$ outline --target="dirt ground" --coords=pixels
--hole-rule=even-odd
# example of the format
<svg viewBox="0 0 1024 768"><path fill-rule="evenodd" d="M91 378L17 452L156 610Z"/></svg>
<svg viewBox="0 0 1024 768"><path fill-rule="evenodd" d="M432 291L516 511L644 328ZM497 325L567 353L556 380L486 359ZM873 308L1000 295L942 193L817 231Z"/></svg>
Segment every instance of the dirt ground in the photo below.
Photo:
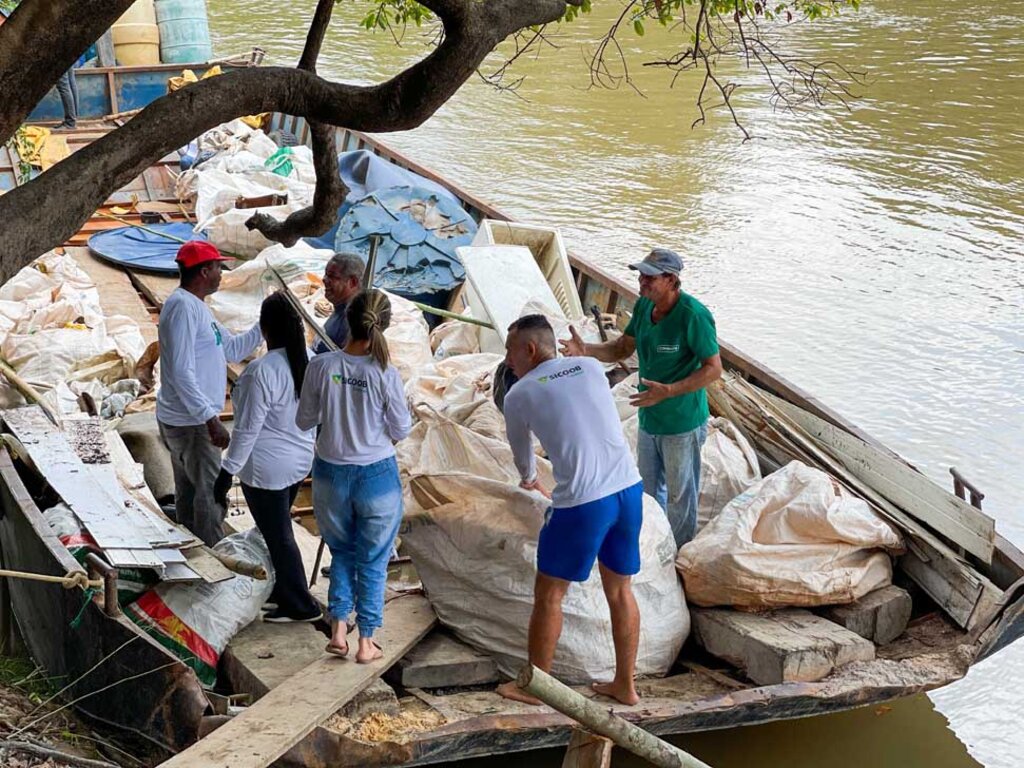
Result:
<svg viewBox="0 0 1024 768"><path fill-rule="evenodd" d="M124 762L114 762L109 755L117 754L116 747L79 720L68 710L60 710L61 700L49 701L59 688L28 660L23 658L0 656L0 765L4 768L117 768L140 765L128 755L123 755Z"/></svg>

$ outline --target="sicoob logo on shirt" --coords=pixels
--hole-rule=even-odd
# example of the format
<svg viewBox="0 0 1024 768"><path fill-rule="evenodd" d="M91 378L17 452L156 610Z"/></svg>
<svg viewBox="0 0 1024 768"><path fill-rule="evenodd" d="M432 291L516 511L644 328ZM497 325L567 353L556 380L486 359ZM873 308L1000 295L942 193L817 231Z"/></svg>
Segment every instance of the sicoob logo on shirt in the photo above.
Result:
<svg viewBox="0 0 1024 768"><path fill-rule="evenodd" d="M571 368L556 372L552 374L537 378L540 383L547 383L548 381L566 377L570 377L579 375L583 373L582 368L579 364Z"/></svg>
<svg viewBox="0 0 1024 768"><path fill-rule="evenodd" d="M341 374L332 374L331 377L332 382L336 384L343 384L365 390L368 389L368 385L367 380L359 379L352 377L347 377Z"/></svg>

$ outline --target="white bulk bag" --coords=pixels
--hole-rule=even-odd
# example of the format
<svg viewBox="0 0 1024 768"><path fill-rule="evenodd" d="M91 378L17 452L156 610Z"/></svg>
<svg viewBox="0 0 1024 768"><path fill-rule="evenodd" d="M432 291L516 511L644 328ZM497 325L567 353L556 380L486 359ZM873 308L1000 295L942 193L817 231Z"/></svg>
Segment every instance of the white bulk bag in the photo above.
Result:
<svg viewBox="0 0 1024 768"><path fill-rule="evenodd" d="M536 542L550 501L503 482L459 474L416 476L409 482L412 496L402 528L402 542L412 558L429 599L441 622L468 644L493 657L503 673L514 676L526 661L528 624L533 602L533 587L536 571ZM673 566L675 544L667 518L654 500L645 496L640 546L642 569L632 582L641 617L641 630L636 673L647 676L666 674L674 662L690 629L689 612ZM553 674L568 684L612 679L615 663L609 614L596 564L587 582L572 584L563 603L564 623L553 666Z"/></svg>
<svg viewBox="0 0 1024 768"><path fill-rule="evenodd" d="M804 607L848 603L891 583L892 565L889 554L903 551L900 535L870 509L866 502L852 495L827 474L795 460L733 499L697 536L678 551L677 566L682 575L688 600L703 607L720 605L759 609L792 606Z"/></svg>
<svg viewBox="0 0 1024 768"><path fill-rule="evenodd" d="M762 478L756 452L739 429L730 420L720 417L712 417L708 422L707 437L701 451L701 467L697 515L698 530L702 529L711 519L718 515L724 506Z"/></svg>

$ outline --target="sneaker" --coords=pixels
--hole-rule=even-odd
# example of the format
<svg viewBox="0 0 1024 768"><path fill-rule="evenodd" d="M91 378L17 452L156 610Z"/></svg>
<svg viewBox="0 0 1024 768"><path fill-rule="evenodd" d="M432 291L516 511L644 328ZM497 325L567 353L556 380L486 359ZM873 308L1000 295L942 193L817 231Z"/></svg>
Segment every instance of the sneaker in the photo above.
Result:
<svg viewBox="0 0 1024 768"><path fill-rule="evenodd" d="M274 611L278 609L279 605L275 602L265 602L261 608L262 612Z"/></svg>
<svg viewBox="0 0 1024 768"><path fill-rule="evenodd" d="M304 617L297 617L286 614L277 609L264 613L262 621L270 623L312 623L321 620L323 616L321 612Z"/></svg>

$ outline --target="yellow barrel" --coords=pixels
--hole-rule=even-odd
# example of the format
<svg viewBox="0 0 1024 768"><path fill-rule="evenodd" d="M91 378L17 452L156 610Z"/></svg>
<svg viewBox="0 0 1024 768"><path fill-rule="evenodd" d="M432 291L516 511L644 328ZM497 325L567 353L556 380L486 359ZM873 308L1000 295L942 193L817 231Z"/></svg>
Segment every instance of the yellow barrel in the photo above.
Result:
<svg viewBox="0 0 1024 768"><path fill-rule="evenodd" d="M121 65L147 65L160 63L159 34L153 0L137 0L129 8L111 27L113 45L117 63Z"/></svg>

